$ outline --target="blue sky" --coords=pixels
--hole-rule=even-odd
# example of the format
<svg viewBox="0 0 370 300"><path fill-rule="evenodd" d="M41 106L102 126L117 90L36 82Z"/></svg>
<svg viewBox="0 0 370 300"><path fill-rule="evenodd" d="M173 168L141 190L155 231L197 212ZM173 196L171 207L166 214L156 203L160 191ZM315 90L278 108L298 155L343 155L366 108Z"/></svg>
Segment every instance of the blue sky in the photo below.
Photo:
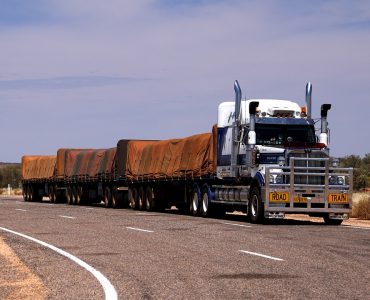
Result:
<svg viewBox="0 0 370 300"><path fill-rule="evenodd" d="M120 138L137 138L160 139L178 137L209 131L217 119L217 107L220 102L234 99L233 81L238 78L245 98L271 98L290 99L304 105L304 92L306 81L313 83L313 114L318 117L321 103L332 103L332 109L329 113L329 126L331 130L331 153L335 156L354 154L363 155L370 152L369 116L370 100L370 1L290 1L227 1L111 0L104 1L62 0L0 0L0 127L2 137L0 161L18 162L23 154L54 154L59 147L112 148Z"/></svg>

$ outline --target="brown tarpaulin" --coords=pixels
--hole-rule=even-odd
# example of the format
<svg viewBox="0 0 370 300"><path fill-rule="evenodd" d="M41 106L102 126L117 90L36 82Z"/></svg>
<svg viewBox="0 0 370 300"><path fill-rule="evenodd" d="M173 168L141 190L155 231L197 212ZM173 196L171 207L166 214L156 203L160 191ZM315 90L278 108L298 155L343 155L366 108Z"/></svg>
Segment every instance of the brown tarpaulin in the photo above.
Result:
<svg viewBox="0 0 370 300"><path fill-rule="evenodd" d="M214 126L212 133L207 133L195 135L181 139L173 139L162 141L147 142L143 141L130 141L128 145L127 174L127 178L131 180L146 179L185 178L199 177L214 174L216 169L216 144L217 130Z"/></svg>
<svg viewBox="0 0 370 300"><path fill-rule="evenodd" d="M22 176L23 180L49 179L53 178L56 161L56 156L22 156Z"/></svg>
<svg viewBox="0 0 370 300"><path fill-rule="evenodd" d="M71 149L64 151L65 159L65 163L64 170L66 178L78 178L91 179L103 175L113 176L113 166L116 150L116 148L112 148L108 149L85 149L81 150Z"/></svg>

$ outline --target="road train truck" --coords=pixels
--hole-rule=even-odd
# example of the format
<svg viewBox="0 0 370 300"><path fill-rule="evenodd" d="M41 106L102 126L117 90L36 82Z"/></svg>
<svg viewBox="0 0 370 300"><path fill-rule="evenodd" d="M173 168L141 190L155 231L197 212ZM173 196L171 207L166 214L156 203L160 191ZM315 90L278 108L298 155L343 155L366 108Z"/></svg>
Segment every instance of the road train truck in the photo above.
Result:
<svg viewBox="0 0 370 300"><path fill-rule="evenodd" d="M234 84L235 94L235 102L224 102L220 104L218 109L217 138L217 172L216 176L219 182L213 185L207 195L203 195L200 204L201 210L206 211L209 203L240 205L244 206L250 221L258 222L265 218L283 218L285 214L293 213L324 217L326 224L341 224L342 220L347 219L351 210L353 185L353 168L339 168L337 159L329 158L329 132L327 118L331 105L326 103L321 106L321 125L316 136L315 123L311 111L312 86L310 82L306 84L306 107L301 107L292 101L271 99L263 99L241 100L241 88L236 80Z"/></svg>
<svg viewBox="0 0 370 300"><path fill-rule="evenodd" d="M181 139L158 141L120 140L116 148L91 151L87 150L73 151L60 149L56 157L36 159L32 157L24 157L24 177L23 186L27 199L32 198L39 199L39 195L57 191L71 204L81 204L79 199L83 199L85 204L103 200L107 207L130 206L135 209L151 210L175 206L194 215L207 216L211 214L237 210L245 212L249 221L257 223L267 219L281 219L287 214L305 214L322 217L326 223L339 225L343 220L348 218L352 206L353 168L340 168L337 160L329 157L329 132L327 118L331 105L326 103L321 106L320 128L316 130L311 108L312 85L308 83L306 87L306 106L300 107L297 103L287 100L265 99L242 100L242 92L236 80L234 84L235 101L221 103L218 108L218 121L211 133L200 134ZM41 160L56 167L54 171L46 172L50 167L42 167ZM110 159L104 159L100 151L107 152ZM28 164L34 169L27 172ZM51 199L57 198L51 193ZM102 178L100 169L104 170Z"/></svg>

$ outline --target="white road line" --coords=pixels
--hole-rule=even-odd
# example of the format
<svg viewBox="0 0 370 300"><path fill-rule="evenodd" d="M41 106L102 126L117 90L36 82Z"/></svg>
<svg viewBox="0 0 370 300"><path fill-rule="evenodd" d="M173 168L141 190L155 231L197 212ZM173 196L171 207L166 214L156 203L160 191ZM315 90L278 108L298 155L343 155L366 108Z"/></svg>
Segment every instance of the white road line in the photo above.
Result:
<svg viewBox="0 0 370 300"><path fill-rule="evenodd" d="M151 233L155 232L154 231L142 229L133 227L125 227L128 229L139 231Z"/></svg>
<svg viewBox="0 0 370 300"><path fill-rule="evenodd" d="M239 250L239 252L240 252L253 255L269 259L279 261L284 261L283 259L270 256L254 252L247 251L243 250Z"/></svg>
<svg viewBox="0 0 370 300"><path fill-rule="evenodd" d="M16 209L14 210L21 211L27 212L26 211L28 210L20 209Z"/></svg>
<svg viewBox="0 0 370 300"><path fill-rule="evenodd" d="M59 217L71 219L76 219L76 217L67 216L63 215L59 215Z"/></svg>
<svg viewBox="0 0 370 300"><path fill-rule="evenodd" d="M249 228L253 226L240 224L232 223L224 222L221 224L235 226Z"/></svg>
<svg viewBox="0 0 370 300"><path fill-rule="evenodd" d="M108 279L100 272L80 259L65 251L52 245L32 237L12 230L6 228L0 227L0 230L2 230L22 237L37 243L54 251L58 253L63 256L64 256L73 261L85 269L89 272L99 281L102 286L104 290L105 295L105 299L113 300L117 300L117 293L115 289Z"/></svg>

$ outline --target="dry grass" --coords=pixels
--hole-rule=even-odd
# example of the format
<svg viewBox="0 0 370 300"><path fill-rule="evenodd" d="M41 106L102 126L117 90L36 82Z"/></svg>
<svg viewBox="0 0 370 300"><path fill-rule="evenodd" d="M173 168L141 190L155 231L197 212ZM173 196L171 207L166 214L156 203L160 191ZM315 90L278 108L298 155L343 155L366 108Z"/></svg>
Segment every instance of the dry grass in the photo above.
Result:
<svg viewBox="0 0 370 300"><path fill-rule="evenodd" d="M354 193L353 196L353 205L352 210L351 217L357 218L359 219L370 220L370 193Z"/></svg>
<svg viewBox="0 0 370 300"><path fill-rule="evenodd" d="M10 194L13 195L22 195L22 189L20 188L14 188L16 189L11 189L11 190ZM8 189L6 188L0 188L0 195L8 195Z"/></svg>

